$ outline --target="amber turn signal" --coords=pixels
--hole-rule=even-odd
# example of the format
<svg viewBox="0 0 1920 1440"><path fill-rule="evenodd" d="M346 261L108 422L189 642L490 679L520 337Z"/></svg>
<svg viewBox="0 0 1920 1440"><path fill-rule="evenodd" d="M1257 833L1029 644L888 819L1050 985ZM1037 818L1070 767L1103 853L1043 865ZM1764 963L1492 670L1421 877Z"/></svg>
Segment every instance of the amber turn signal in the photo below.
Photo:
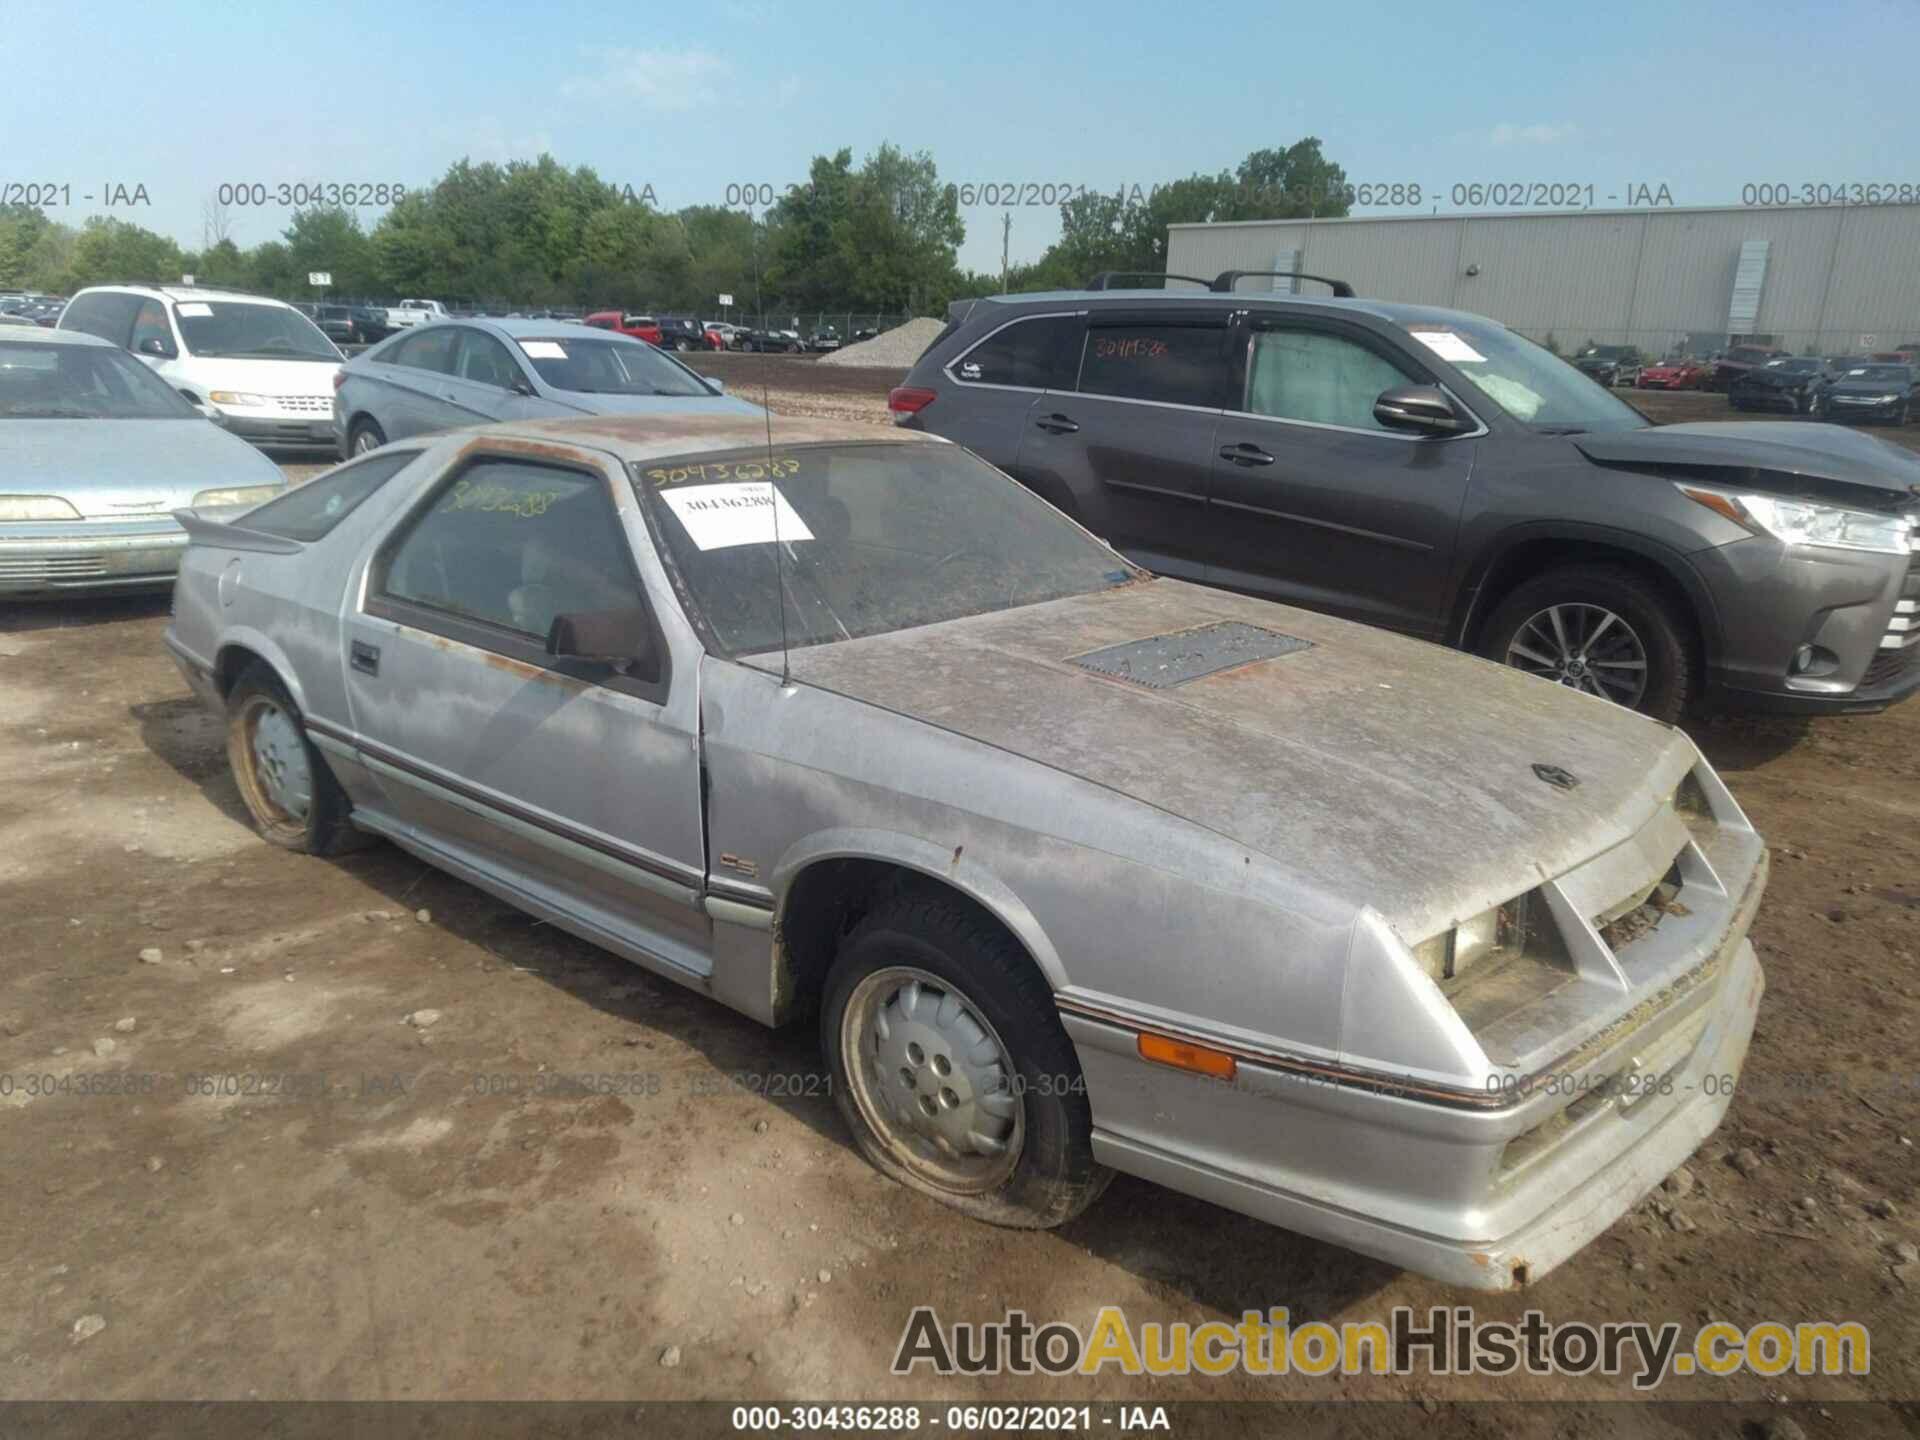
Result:
<svg viewBox="0 0 1920 1440"><path fill-rule="evenodd" d="M1231 1080L1236 1074L1236 1061L1232 1054L1151 1033L1141 1033L1138 1038L1138 1053L1146 1060L1218 1079Z"/></svg>

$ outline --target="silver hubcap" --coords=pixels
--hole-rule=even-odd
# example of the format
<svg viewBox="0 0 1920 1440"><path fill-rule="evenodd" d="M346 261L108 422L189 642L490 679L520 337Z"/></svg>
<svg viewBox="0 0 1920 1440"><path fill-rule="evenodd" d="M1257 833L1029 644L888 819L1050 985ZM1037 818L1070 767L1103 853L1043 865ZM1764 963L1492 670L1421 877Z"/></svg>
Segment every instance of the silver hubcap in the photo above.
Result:
<svg viewBox="0 0 1920 1440"><path fill-rule="evenodd" d="M297 729L289 717L276 706L262 701L251 728L251 750L255 775L262 793L271 804L296 821L305 821L312 802L312 782L305 746Z"/></svg>
<svg viewBox="0 0 1920 1440"><path fill-rule="evenodd" d="M891 966L866 977L853 991L842 1019L841 1046L847 1061L852 1095L863 1116L902 1166L937 1187L969 1194L989 1190L1003 1182L1017 1164L1024 1136L1023 1106L1014 1092L1014 1066L1004 1044L974 1006L948 983L922 970Z"/></svg>
<svg viewBox="0 0 1920 1440"><path fill-rule="evenodd" d="M356 438L353 448L355 455L368 453L379 446L371 432L362 430Z"/></svg>
<svg viewBox="0 0 1920 1440"><path fill-rule="evenodd" d="M1509 645L1506 658L1508 665L1629 707L1637 706L1646 690L1648 671L1646 649L1631 626L1617 613L1596 605L1570 603L1551 606L1535 614L1519 628Z"/></svg>

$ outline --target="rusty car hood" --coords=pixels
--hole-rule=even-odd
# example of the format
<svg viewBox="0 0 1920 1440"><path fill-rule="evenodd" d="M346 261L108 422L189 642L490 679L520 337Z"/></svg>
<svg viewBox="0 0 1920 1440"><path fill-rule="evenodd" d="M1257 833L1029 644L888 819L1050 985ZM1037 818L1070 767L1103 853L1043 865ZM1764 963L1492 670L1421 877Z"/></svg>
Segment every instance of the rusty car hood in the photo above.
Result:
<svg viewBox="0 0 1920 1440"><path fill-rule="evenodd" d="M1414 942L1571 868L1632 834L1698 759L1685 735L1620 708L1467 655L1322 615L1161 578L1067 599L791 652L792 678L997 747L1160 809L1278 863L1328 895L1374 906ZM1231 621L1309 643L1161 689L1084 669L1072 659L1126 642L1173 634ZM1579 783L1564 790L1537 775L1535 765L1568 771ZM777 670L778 653L747 662Z"/></svg>

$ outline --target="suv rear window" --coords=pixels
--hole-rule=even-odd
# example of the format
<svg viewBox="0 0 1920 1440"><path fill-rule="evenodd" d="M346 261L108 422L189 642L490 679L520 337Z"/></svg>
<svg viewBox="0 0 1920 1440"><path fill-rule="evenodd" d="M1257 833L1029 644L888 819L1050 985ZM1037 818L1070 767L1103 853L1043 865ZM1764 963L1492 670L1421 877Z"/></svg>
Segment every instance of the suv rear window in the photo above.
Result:
<svg viewBox="0 0 1920 1440"><path fill-rule="evenodd" d="M1083 393L1210 408L1223 406L1227 367L1224 326L1179 326L1151 323L1135 325L1090 326L1086 334L1077 388Z"/></svg>
<svg viewBox="0 0 1920 1440"><path fill-rule="evenodd" d="M963 382L1040 389L1071 382L1072 347L1082 323L1078 316L1039 316L1012 322L974 346L953 364L953 374Z"/></svg>

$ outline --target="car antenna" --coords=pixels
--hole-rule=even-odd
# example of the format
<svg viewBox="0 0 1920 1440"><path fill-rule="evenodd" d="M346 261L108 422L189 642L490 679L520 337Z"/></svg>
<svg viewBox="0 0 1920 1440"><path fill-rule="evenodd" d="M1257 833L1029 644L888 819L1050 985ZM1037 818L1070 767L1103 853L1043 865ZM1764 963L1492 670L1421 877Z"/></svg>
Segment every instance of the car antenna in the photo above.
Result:
<svg viewBox="0 0 1920 1440"><path fill-rule="evenodd" d="M776 482L768 386L763 375L763 414L766 434L768 483L773 526L777 597L779 602L782 652L781 686L785 689L790 683L789 652L785 586L778 517L780 497Z"/></svg>

